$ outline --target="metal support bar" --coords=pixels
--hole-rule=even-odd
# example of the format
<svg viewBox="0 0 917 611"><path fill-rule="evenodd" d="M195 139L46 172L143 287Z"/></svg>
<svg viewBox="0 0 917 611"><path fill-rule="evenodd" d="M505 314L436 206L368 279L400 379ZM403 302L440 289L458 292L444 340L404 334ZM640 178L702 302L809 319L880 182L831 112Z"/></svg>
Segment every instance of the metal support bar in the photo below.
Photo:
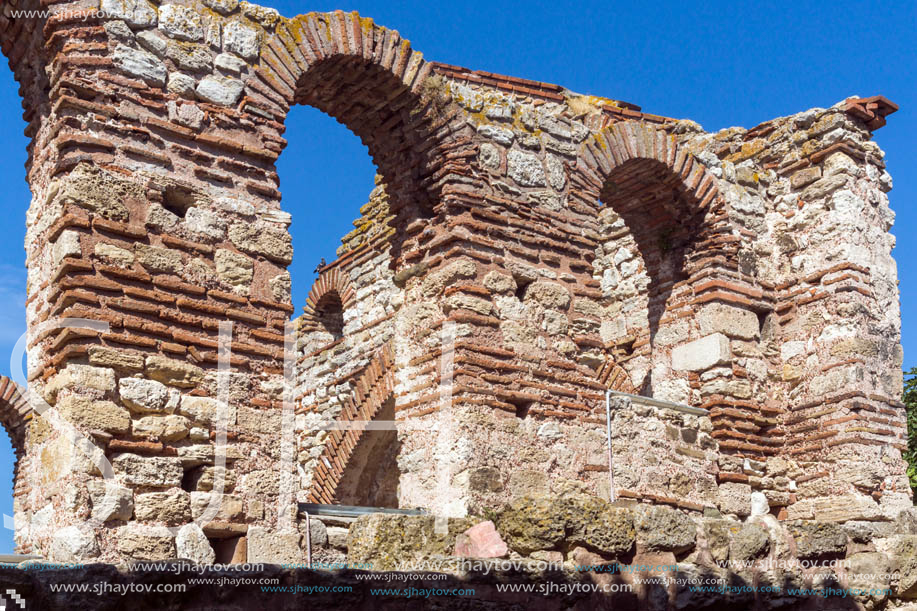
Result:
<svg viewBox="0 0 917 611"><path fill-rule="evenodd" d="M299 503L299 513L314 516L321 516L353 518L367 514L378 513L408 515L429 515L427 511L422 509L405 509L372 507L337 505L318 504L308 503Z"/></svg>
<svg viewBox="0 0 917 611"><path fill-rule="evenodd" d="M709 411L705 409L672 402L664 400L611 390L607 390L607 395L619 396L628 398L635 402L662 408L666 408L694 415L702 416L709 415Z"/></svg>

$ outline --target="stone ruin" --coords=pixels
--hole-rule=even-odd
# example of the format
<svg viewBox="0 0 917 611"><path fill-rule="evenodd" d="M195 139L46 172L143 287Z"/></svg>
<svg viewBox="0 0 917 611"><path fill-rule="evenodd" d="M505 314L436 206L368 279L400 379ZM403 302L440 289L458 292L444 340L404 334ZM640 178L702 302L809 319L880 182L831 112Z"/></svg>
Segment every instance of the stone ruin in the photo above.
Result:
<svg viewBox="0 0 917 611"><path fill-rule="evenodd" d="M428 61L397 33L355 13L312 13L289 19L273 10L234 0L193 2L8 0L0 17L0 42L20 86L30 145L26 176L33 194L27 217L27 397L21 384L3 380L0 416L17 452L14 488L17 550L55 560L123 561L184 557L206 562L302 560L306 543L299 503L421 508L465 526L498 508L610 496L605 391L613 390L614 498L629 511L670 511L695 521L720 516L766 524L776 539L812 523L833 533L831 553L874 551L913 500L905 473L899 305L884 154L870 137L898 107L881 96L848 100L753 126L705 133L697 123L644 113L638 106L543 83ZM379 171L377 186L332 262L320 267L304 313L291 324L291 215L282 210L276 161L285 147L284 118L297 103L316 107L343 123L366 144ZM799 541L765 552L801 554ZM16 11L51 9L51 17L21 17ZM218 367L221 346L232 348L227 368ZM514 546L522 555L558 545ZM517 540L503 513L503 538ZM365 420L394 423L375 431Z"/></svg>

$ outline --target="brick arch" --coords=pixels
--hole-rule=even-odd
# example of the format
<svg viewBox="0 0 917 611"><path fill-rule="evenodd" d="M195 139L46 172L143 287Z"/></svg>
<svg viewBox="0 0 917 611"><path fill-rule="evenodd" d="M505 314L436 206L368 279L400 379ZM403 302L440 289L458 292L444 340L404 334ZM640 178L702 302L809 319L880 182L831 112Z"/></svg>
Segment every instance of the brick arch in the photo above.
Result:
<svg viewBox="0 0 917 611"><path fill-rule="evenodd" d="M301 329L307 332L320 328L321 324L319 305L330 296L336 297L340 302L344 311L354 304L356 299L356 293L348 276L338 268L334 268L325 273L322 273L311 289L306 301Z"/></svg>
<svg viewBox="0 0 917 611"><path fill-rule="evenodd" d="M14 382L6 376L0 376L0 425L8 433L15 455L13 482L14 494L24 488L25 484L19 477L21 462L26 453L29 423L33 415L31 407L28 401Z"/></svg>
<svg viewBox="0 0 917 611"><path fill-rule="evenodd" d="M311 13L282 21L262 47L260 65L255 74L275 91L273 98L285 112L293 105L302 104L312 106L332 116L358 136L367 148L386 185L395 226L403 227L419 216L432 217L439 200L439 191L449 180L450 170L466 163L470 155L462 155L460 149L472 150L470 139L458 139L455 133L467 129L459 119L459 112L431 76L432 66L396 31L380 26L356 13L338 11L331 13Z"/></svg>
<svg viewBox="0 0 917 611"><path fill-rule="evenodd" d="M691 313L681 311L692 289L686 281L702 266L708 265L712 256L728 266L734 264L737 253L729 238L724 241L721 236L734 234L727 215L725 200L719 191L715 177L689 152L679 146L675 136L664 129L642 122L629 121L614 124L596 133L584 143L577 168L592 187L591 197L614 210L621 217L634 240L650 283L646 294L650 337L636 340L637 352L651 349L661 324L673 317Z"/></svg>
<svg viewBox="0 0 917 611"><path fill-rule="evenodd" d="M338 421L370 421L376 416L388 397L392 394L395 385L394 368L394 357L391 345L387 344L379 349L360 375L356 377L353 392L347 396ZM353 452L362 437L363 427L346 430L333 430L329 432L324 448L314 472L312 483L309 493L309 502L331 504L335 499L335 494Z"/></svg>

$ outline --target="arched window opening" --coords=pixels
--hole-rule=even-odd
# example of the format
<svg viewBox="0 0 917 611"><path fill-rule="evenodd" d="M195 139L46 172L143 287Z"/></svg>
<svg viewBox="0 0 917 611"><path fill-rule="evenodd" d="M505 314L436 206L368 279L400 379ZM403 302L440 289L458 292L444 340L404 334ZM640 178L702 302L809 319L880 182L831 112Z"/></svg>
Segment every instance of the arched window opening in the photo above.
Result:
<svg viewBox="0 0 917 611"><path fill-rule="evenodd" d="M336 491L336 500L345 505L397 508L400 473L397 462L400 446L396 430L393 425L390 429L376 430L370 429L364 431L345 469ZM373 421L380 422L394 422L394 397L389 397L380 409Z"/></svg>
<svg viewBox="0 0 917 611"><path fill-rule="evenodd" d="M331 335L335 341L343 337L344 323L344 308L341 300L337 292L329 292L320 300L315 309L315 316L320 326L321 330Z"/></svg>

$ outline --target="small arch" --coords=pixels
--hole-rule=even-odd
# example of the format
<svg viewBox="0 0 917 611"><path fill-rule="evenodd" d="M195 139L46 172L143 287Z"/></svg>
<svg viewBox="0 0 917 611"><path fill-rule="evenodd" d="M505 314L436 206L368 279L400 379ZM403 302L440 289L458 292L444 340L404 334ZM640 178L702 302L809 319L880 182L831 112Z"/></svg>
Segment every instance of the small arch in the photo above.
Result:
<svg viewBox="0 0 917 611"><path fill-rule="evenodd" d="M334 268L322 273L314 285L307 298L303 316L301 330L305 332L322 331L329 333L337 340L343 338L344 320L344 312L354 304L356 295L349 278L339 268Z"/></svg>
<svg viewBox="0 0 917 611"><path fill-rule="evenodd" d="M725 200L719 192L715 177L694 156L679 145L675 136L660 128L642 122L628 121L614 124L596 133L586 141L578 160L577 170L595 190L588 195L613 211L623 222L634 245L639 265L626 263L642 300L639 308L647 310L648 338L635 337L632 345L645 351L651 349L664 316L690 288L684 283L706 257L717 257L728 266L735 264L736 251L721 236L734 233L727 215ZM651 388L651 367L640 389L645 391Z"/></svg>
<svg viewBox="0 0 917 611"><path fill-rule="evenodd" d="M12 507L16 508L15 498L25 493L28 484L20 475L20 471L27 447L29 422L33 416L31 406L19 388L12 380L5 376L0 376L0 425L8 434L13 450L15 458L12 468L13 474L12 489L14 500Z"/></svg>
<svg viewBox="0 0 917 611"><path fill-rule="evenodd" d="M292 105L303 104L317 108L333 117L357 135L368 149L390 196L390 209L399 238L392 240L392 267L400 265L400 253L411 249L400 242L413 240L403 230L415 219L433 217L440 202L439 192L461 172L460 166L473 156L459 153L473 148L473 141L460 135L470 130L460 118L460 114L432 74L432 65L397 32L380 26L354 12L336 11L332 13L312 13L282 20L262 46L260 65L247 84L259 98L269 97L284 116ZM444 165L446 148L450 162Z"/></svg>

